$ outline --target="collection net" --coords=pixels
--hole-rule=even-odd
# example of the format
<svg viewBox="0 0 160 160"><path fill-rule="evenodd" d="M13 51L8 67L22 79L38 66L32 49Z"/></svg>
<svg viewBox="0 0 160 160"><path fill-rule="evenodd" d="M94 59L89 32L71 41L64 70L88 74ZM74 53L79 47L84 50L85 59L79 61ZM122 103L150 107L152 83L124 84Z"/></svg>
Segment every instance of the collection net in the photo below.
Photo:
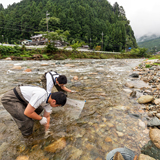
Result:
<svg viewBox="0 0 160 160"><path fill-rule="evenodd" d="M80 100L78 100L67 98L67 101L65 106L66 114L72 118L73 119L78 119L79 118L81 113L83 109L85 104L85 99L84 101Z"/></svg>

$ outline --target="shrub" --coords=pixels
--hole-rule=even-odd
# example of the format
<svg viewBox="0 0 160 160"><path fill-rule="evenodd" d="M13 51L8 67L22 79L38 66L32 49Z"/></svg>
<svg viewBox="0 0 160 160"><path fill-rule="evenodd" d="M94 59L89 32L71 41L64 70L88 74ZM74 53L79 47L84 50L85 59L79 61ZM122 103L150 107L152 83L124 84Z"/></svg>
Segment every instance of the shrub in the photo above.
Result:
<svg viewBox="0 0 160 160"><path fill-rule="evenodd" d="M100 51L101 50L101 46L96 46L95 49L96 51Z"/></svg>
<svg viewBox="0 0 160 160"><path fill-rule="evenodd" d="M44 54L42 54L42 57L45 59L49 59L48 55Z"/></svg>
<svg viewBox="0 0 160 160"><path fill-rule="evenodd" d="M145 68L150 68L151 66L152 65L146 64Z"/></svg>

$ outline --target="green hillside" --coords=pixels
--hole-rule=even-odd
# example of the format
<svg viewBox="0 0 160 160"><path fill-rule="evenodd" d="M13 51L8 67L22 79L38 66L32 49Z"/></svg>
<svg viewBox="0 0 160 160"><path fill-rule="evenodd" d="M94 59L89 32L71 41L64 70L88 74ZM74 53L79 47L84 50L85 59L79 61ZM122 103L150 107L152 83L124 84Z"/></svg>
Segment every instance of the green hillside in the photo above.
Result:
<svg viewBox="0 0 160 160"><path fill-rule="evenodd" d="M120 51L125 48L132 47L132 48L137 47L137 45L133 30L132 29L129 20L127 20L124 9L116 3L112 6L107 0L86 0L88 1L80 0L23 0L16 4L11 5L6 9L4 9L2 4L0 4L0 36L0 42L17 43L23 39L28 39L38 31L47 31L47 17L51 17L48 21L48 31L54 31L60 29L64 31L69 30L70 34L67 41L71 44L77 41L83 41L87 44L93 47L98 46L104 47L100 50L115 51Z"/></svg>
<svg viewBox="0 0 160 160"><path fill-rule="evenodd" d="M160 38L155 38L157 39L154 39L142 42L139 42L138 45L140 48L146 48L150 51L160 51Z"/></svg>

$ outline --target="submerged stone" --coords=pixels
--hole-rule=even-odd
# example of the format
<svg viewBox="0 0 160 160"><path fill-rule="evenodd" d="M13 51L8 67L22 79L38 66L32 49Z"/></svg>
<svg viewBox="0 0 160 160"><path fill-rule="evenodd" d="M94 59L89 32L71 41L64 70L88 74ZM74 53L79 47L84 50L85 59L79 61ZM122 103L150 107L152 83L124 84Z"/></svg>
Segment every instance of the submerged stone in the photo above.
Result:
<svg viewBox="0 0 160 160"><path fill-rule="evenodd" d="M156 147L160 149L160 130L157 128L153 128L155 129L150 129L150 130L149 134L150 138L155 145Z"/></svg>
<svg viewBox="0 0 160 160"><path fill-rule="evenodd" d="M44 148L45 151L54 153L55 152L63 149L66 145L66 141L64 137L62 138L61 138L55 142Z"/></svg>
<svg viewBox="0 0 160 160"><path fill-rule="evenodd" d="M138 160L155 160L155 159L149 156L144 154L140 154L138 158Z"/></svg>
<svg viewBox="0 0 160 160"><path fill-rule="evenodd" d="M157 148L151 140L147 143L147 144L142 147L141 152L141 153L149 156L156 159L156 160L160 160L160 149Z"/></svg>
<svg viewBox="0 0 160 160"><path fill-rule="evenodd" d="M116 152L113 158L113 160L124 160L124 159L121 153L120 152Z"/></svg>

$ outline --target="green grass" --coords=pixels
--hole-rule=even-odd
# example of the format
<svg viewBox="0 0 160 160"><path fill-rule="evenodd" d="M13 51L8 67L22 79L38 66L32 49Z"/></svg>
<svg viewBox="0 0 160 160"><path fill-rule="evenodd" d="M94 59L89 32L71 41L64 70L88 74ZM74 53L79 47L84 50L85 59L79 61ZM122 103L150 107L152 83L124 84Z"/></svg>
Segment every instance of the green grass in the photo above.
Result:
<svg viewBox="0 0 160 160"><path fill-rule="evenodd" d="M150 57L149 60L156 59L160 59L160 55L157 55Z"/></svg>
<svg viewBox="0 0 160 160"><path fill-rule="evenodd" d="M153 63L153 65L160 65L159 63Z"/></svg>
<svg viewBox="0 0 160 160"><path fill-rule="evenodd" d="M148 64L144 67L146 68L150 68L152 66Z"/></svg>

